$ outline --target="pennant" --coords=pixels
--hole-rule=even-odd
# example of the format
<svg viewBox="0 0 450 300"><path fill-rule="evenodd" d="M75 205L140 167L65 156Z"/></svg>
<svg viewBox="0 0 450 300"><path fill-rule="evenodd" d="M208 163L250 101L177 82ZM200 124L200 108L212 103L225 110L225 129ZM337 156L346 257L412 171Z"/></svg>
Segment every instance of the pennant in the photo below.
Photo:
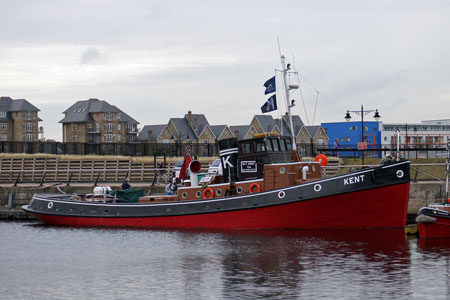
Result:
<svg viewBox="0 0 450 300"><path fill-rule="evenodd" d="M277 110L276 93L269 98L261 108L262 113L271 112L269 111Z"/></svg>
<svg viewBox="0 0 450 300"><path fill-rule="evenodd" d="M184 161L182 166L180 170L179 178L180 180L184 180L186 177L186 172L189 166L192 161L192 159L190 155L189 149L186 149L186 151L184 155Z"/></svg>
<svg viewBox="0 0 450 300"><path fill-rule="evenodd" d="M266 86L265 93L266 94L272 93L276 91L276 87L275 76L274 76L268 80L264 83L265 88Z"/></svg>

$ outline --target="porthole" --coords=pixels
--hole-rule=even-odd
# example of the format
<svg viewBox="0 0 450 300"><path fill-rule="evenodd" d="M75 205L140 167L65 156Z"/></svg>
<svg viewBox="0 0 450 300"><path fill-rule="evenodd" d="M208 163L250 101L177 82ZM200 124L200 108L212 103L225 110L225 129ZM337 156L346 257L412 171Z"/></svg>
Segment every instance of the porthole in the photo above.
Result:
<svg viewBox="0 0 450 300"><path fill-rule="evenodd" d="M217 189L216 191L216 195L219 196L223 195L222 194L222 190L221 189Z"/></svg>
<svg viewBox="0 0 450 300"><path fill-rule="evenodd" d="M286 170L284 167L281 167L280 170L280 174L285 174Z"/></svg>
<svg viewBox="0 0 450 300"><path fill-rule="evenodd" d="M243 190L242 187L239 186L239 188L238 186L236 190L238 194L242 193Z"/></svg>
<svg viewBox="0 0 450 300"><path fill-rule="evenodd" d="M202 196L202 192L201 191L197 191L196 193L196 197L199 198Z"/></svg>
<svg viewBox="0 0 450 300"><path fill-rule="evenodd" d="M316 184L315 186L314 184L314 191L318 192L321 191L322 188L320 184Z"/></svg>
<svg viewBox="0 0 450 300"><path fill-rule="evenodd" d="M48 204L48 208L51 209L53 206L53 202L49 202Z"/></svg>
<svg viewBox="0 0 450 300"><path fill-rule="evenodd" d="M185 199L186 199L188 194L186 193L188 192L183 192L182 194L182 198Z"/></svg>
<svg viewBox="0 0 450 300"><path fill-rule="evenodd" d="M402 178L404 176L404 172L401 170L397 170L396 175L398 178Z"/></svg>
<svg viewBox="0 0 450 300"><path fill-rule="evenodd" d="M286 195L284 191L280 191L278 194L278 197L281 199L283 199L285 196Z"/></svg>

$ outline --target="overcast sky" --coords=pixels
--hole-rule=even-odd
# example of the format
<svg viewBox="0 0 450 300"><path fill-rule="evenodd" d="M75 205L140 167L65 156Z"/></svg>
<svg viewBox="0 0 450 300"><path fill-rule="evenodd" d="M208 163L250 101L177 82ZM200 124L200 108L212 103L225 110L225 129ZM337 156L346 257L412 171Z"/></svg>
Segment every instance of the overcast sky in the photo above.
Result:
<svg viewBox="0 0 450 300"><path fill-rule="evenodd" d="M298 91L292 95L297 104L292 113L300 115L306 125L343 121L346 110L371 109L378 109L384 123L402 122L415 123L424 120L450 118L450 0L385 0L237 1L178 1L120 0L52 1L0 0L0 95L18 99L25 98L40 109L46 138L61 140L63 111L79 100L98 98L116 106L140 122L139 128L149 124L164 124L172 117L182 117L189 111L205 114L211 125L238 125L249 124L253 115L261 113L260 108L267 99L262 84L281 68L277 41L279 37L282 52L299 73L302 94ZM277 112L271 113L276 118L286 110L280 94ZM291 77L291 83L297 83L297 78Z"/></svg>

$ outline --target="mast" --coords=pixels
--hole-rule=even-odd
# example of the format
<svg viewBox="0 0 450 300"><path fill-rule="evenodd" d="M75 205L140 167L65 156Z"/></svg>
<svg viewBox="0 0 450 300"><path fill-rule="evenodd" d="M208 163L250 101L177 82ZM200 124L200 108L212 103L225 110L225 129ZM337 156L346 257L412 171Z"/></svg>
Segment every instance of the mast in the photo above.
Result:
<svg viewBox="0 0 450 300"><path fill-rule="evenodd" d="M281 59L283 78L285 90L285 97L287 108L288 115L287 116L290 128L293 150L297 149L295 140L293 123L291 113L291 108L295 105L293 101L290 103L291 102L289 98L289 87L287 83L287 74L290 69L290 64L285 65L285 59L284 55L281 55L280 59Z"/></svg>

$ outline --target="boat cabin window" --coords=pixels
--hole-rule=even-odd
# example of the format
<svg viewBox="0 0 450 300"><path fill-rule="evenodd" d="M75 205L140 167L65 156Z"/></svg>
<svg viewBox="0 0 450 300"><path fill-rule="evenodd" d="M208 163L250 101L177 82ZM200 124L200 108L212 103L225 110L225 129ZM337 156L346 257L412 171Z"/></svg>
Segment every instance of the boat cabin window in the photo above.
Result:
<svg viewBox="0 0 450 300"><path fill-rule="evenodd" d="M285 139L286 147L287 151L292 151L292 143L291 139Z"/></svg>
<svg viewBox="0 0 450 300"><path fill-rule="evenodd" d="M273 147L273 151L280 151L280 146L279 148L278 140L276 139L272 139Z"/></svg>
<svg viewBox="0 0 450 300"><path fill-rule="evenodd" d="M271 143L271 139L267 139L266 141L267 151L273 151L272 145Z"/></svg>
<svg viewBox="0 0 450 300"><path fill-rule="evenodd" d="M249 142L245 142L241 143L241 150L242 154L247 154L251 153L251 145L250 140Z"/></svg>
<svg viewBox="0 0 450 300"><path fill-rule="evenodd" d="M266 150L266 146L263 140L259 140L255 142L255 151L258 152L265 152Z"/></svg>

